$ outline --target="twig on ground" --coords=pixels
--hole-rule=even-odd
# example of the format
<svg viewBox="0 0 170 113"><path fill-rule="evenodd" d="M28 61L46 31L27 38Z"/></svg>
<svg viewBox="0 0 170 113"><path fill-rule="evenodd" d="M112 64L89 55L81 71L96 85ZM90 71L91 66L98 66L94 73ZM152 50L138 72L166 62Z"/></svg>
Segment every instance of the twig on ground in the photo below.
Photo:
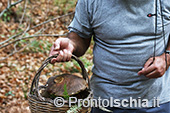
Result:
<svg viewBox="0 0 170 113"><path fill-rule="evenodd" d="M11 3L11 0L8 0L8 6L6 7L10 7Z"/></svg>
<svg viewBox="0 0 170 113"><path fill-rule="evenodd" d="M56 37L63 36L67 36L67 32L66 34L60 34L62 35L58 34L46 34L34 35L23 37L15 40L4 45L0 47L0 49L14 43L18 41L19 41L30 38L38 37L42 36L47 37Z"/></svg>
<svg viewBox="0 0 170 113"><path fill-rule="evenodd" d="M75 13L73 12L60 16L56 17L52 19L50 19L39 24L31 28L32 29L33 29L42 25L50 22L50 21L54 21L54 20L68 16L72 15L73 14Z"/></svg>
<svg viewBox="0 0 170 113"><path fill-rule="evenodd" d="M24 0L24 7L23 5L24 9L22 16L20 20L19 26L22 24L24 17L26 13L27 5L28 1L27 3L28 0ZM16 31L18 31L19 27L18 28Z"/></svg>
<svg viewBox="0 0 170 113"><path fill-rule="evenodd" d="M26 45L26 46L18 50L17 51L15 47L15 51L11 52L8 56L4 57L1 59L0 60L1 61L2 61L17 53L20 52L26 48L29 44Z"/></svg>
<svg viewBox="0 0 170 113"><path fill-rule="evenodd" d="M20 40L31 38L36 37L45 36L49 37L50 36L56 37L61 36L67 36L67 34L60 35L56 34L55 35L45 34L42 34L38 35L34 35L21 38L7 44L6 46L12 44L10 43L14 43ZM4 58L0 59L0 61L2 61L8 58L16 53L20 52L26 48L29 44L28 44L24 47L19 50L17 50L15 46L17 45L15 43L14 47L14 51L10 53L7 57L2 57Z"/></svg>
<svg viewBox="0 0 170 113"><path fill-rule="evenodd" d="M8 0L8 4L7 8L3 10L0 14L0 17L7 11L12 7L22 2L24 0L19 0L16 2L12 4L11 5L11 0Z"/></svg>
<svg viewBox="0 0 170 113"><path fill-rule="evenodd" d="M50 21L54 21L54 20L68 16L72 15L75 13L73 12L60 16L56 17L52 19L50 19L39 24L34 26L31 28L27 30L27 32L42 25L50 22ZM1 49L3 47L3 43L4 44L17 37L23 34L24 32L24 31L16 35L12 36L8 39L0 43L0 46L1 44L2 46L1 45L0 48Z"/></svg>

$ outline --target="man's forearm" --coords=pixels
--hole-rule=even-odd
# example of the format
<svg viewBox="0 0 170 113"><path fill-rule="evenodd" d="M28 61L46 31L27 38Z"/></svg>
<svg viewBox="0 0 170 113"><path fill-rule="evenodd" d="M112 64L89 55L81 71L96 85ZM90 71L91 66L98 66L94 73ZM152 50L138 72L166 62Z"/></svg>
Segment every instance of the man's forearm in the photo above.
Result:
<svg viewBox="0 0 170 113"><path fill-rule="evenodd" d="M169 50L170 52L170 34L169 37L168 44L166 50Z"/></svg>
<svg viewBox="0 0 170 113"><path fill-rule="evenodd" d="M169 34L169 38L166 50L170 51L170 36ZM170 55L168 53L167 55L167 63L169 67L170 65Z"/></svg>
<svg viewBox="0 0 170 113"><path fill-rule="evenodd" d="M87 39L83 38L82 38L77 34L73 32L72 32L68 34L68 38L69 38L74 47L73 54L79 57L80 56L84 55L84 54L88 48L90 44L91 38L85 38Z"/></svg>

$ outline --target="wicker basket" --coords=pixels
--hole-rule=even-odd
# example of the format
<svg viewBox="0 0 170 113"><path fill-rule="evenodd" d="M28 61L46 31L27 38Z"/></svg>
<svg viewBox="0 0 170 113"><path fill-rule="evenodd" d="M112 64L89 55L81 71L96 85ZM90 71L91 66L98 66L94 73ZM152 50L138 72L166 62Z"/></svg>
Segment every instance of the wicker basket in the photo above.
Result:
<svg viewBox="0 0 170 113"><path fill-rule="evenodd" d="M30 108L32 113L68 113L66 112L70 109L68 100L65 100L65 102L64 106L60 107L56 107L54 104L54 100L53 100L49 98L42 97L40 91L41 90L46 88L46 86L39 86L39 79L41 72L50 62L52 58L55 58L59 55L54 55L52 56L47 58L42 65L38 70L36 74L33 79L29 94L28 95L28 99ZM84 99L91 99L92 95L92 93L90 89L90 85L88 76L83 64L76 56L72 55L72 59L76 60L80 66L81 67L83 79L85 79L88 84L88 89L87 87L89 93L87 97ZM91 107L83 107L82 105L81 109L75 112L82 113L89 113L91 111Z"/></svg>

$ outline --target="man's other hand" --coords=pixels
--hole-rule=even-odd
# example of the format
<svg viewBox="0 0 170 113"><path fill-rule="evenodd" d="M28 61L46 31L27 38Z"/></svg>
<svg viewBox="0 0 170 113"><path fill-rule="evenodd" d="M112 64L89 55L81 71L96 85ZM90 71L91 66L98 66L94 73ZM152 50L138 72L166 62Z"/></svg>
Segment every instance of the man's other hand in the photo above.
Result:
<svg viewBox="0 0 170 113"><path fill-rule="evenodd" d="M153 57L149 59L148 60L145 64L143 69L138 72L138 75L143 75L149 78L157 78L162 77L167 69L166 68L165 53L160 56L155 57L154 63L153 61ZM168 68L170 64L169 61L170 58L167 54L167 68Z"/></svg>

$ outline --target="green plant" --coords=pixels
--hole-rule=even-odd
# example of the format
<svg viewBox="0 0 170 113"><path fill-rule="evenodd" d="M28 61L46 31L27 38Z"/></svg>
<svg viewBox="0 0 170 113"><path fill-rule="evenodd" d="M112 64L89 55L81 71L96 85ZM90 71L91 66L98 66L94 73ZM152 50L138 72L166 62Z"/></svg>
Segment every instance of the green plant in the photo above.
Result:
<svg viewBox="0 0 170 113"><path fill-rule="evenodd" d="M49 98L54 99L56 98L55 94L51 94L50 93Z"/></svg>
<svg viewBox="0 0 170 113"><path fill-rule="evenodd" d="M52 45L53 44L47 41L44 41L44 42L46 46L46 50L49 51L51 49Z"/></svg>
<svg viewBox="0 0 170 113"><path fill-rule="evenodd" d="M94 64L85 57L81 57L80 59L84 64L85 68L88 68L90 65L90 67Z"/></svg>
<svg viewBox="0 0 170 113"><path fill-rule="evenodd" d="M65 68L65 70L69 70L69 72L74 73L75 72L79 72L80 70L79 66L77 62L73 60L74 61L68 62L67 62L64 64Z"/></svg>
<svg viewBox="0 0 170 113"><path fill-rule="evenodd" d="M13 96L15 95L11 92L13 91L9 91L9 92L5 94L5 96L9 96L9 95Z"/></svg>
<svg viewBox="0 0 170 113"><path fill-rule="evenodd" d="M10 33L15 33L17 31L14 29L10 31L12 32Z"/></svg>
<svg viewBox="0 0 170 113"><path fill-rule="evenodd" d="M71 73L77 73L81 72L81 69L78 63L74 60L71 60L73 61L63 63L63 64L58 65L58 67L62 67L66 70ZM92 65L93 65L92 60L87 59L84 55L83 57L80 57L80 59L83 63L86 69L91 69ZM61 69L60 71L62 71Z"/></svg>
<svg viewBox="0 0 170 113"><path fill-rule="evenodd" d="M71 96L68 95L67 86L68 85L64 84L64 92L63 93L64 97L63 95L64 99L69 100L69 97Z"/></svg>
<svg viewBox="0 0 170 113"><path fill-rule="evenodd" d="M3 19L5 22L10 21L10 17L9 17L8 13L4 13L3 18Z"/></svg>
<svg viewBox="0 0 170 113"><path fill-rule="evenodd" d="M30 44L30 49L34 52L42 52L43 51L41 47L42 47L40 43L42 42L35 40Z"/></svg>
<svg viewBox="0 0 170 113"><path fill-rule="evenodd" d="M11 20L10 15L11 15L11 11L10 10L6 12L5 12L2 17L3 21L8 22Z"/></svg>
<svg viewBox="0 0 170 113"><path fill-rule="evenodd" d="M76 105L72 106L71 107L67 112L68 113L79 113L79 109L80 111L82 109L81 105L80 107Z"/></svg>
<svg viewBox="0 0 170 113"><path fill-rule="evenodd" d="M24 98L27 99L27 91L23 91L24 95Z"/></svg>
<svg viewBox="0 0 170 113"><path fill-rule="evenodd" d="M27 43L27 41L25 40L21 40L22 43Z"/></svg>
<svg viewBox="0 0 170 113"><path fill-rule="evenodd" d="M77 0L55 0L54 3L55 5L59 7L60 10L61 8L61 11L65 12L63 13L69 12L67 11L71 8L74 8L75 6L75 4Z"/></svg>
<svg viewBox="0 0 170 113"><path fill-rule="evenodd" d="M41 40L34 40L34 42L33 40L29 46L28 47L26 51L25 49L25 53L27 51L35 52L35 53L39 52L43 53L47 52L48 53L52 45L50 42ZM29 43L25 40L20 41L23 43L27 43L25 42Z"/></svg>

